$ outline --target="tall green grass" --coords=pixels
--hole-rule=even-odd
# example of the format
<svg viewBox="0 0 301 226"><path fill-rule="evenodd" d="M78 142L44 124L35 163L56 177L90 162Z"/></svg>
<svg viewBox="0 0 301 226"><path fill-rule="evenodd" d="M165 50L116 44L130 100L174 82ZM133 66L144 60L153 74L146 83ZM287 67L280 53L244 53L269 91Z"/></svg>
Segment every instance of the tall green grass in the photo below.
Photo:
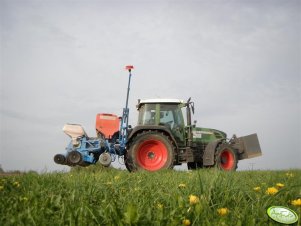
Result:
<svg viewBox="0 0 301 226"><path fill-rule="evenodd" d="M266 215L267 208L273 205L286 206L296 211L300 217L300 207L291 205L291 201L301 197L301 170L281 171L259 171L223 172L212 169L208 170L188 171L175 171L169 170L152 173L145 172L129 173L125 171L108 168L89 167L85 170L75 170L68 173L50 173L40 174L30 173L17 176L8 176L0 177L0 225L148 225L258 225L278 225ZM274 194L266 194L267 189L273 187L279 191ZM192 194L195 199L191 204L189 198ZM224 207L224 214L217 211Z"/></svg>

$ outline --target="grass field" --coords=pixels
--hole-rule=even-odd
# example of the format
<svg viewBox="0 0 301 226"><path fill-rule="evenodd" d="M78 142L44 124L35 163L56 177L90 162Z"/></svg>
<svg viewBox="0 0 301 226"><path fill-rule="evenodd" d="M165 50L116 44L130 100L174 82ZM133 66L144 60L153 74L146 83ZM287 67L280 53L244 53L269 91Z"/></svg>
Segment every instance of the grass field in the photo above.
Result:
<svg viewBox="0 0 301 226"><path fill-rule="evenodd" d="M287 206L299 214L299 221L294 225L300 225L300 213L301 207L298 200L301 196L301 170L279 171L246 171L226 173L214 170L182 171L169 170L152 173L143 172L131 173L121 170L93 166L83 170L74 170L69 173L46 173L42 174L30 173L20 175L0 176L0 225L128 225L241 225L279 225L269 218L266 213L267 208L273 205Z"/></svg>

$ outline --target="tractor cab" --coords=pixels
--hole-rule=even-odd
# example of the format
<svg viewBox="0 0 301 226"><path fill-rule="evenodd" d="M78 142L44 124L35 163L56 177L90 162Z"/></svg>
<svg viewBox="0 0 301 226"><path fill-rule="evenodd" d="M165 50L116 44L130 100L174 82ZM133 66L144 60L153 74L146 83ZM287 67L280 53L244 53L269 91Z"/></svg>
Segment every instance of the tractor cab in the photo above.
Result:
<svg viewBox="0 0 301 226"><path fill-rule="evenodd" d="M138 103L137 107L139 112L138 121L138 125L167 125L171 128L175 127L176 125L180 126L184 126L184 120L181 108L185 106L184 101L176 99L151 99L147 100L143 100Z"/></svg>
<svg viewBox="0 0 301 226"><path fill-rule="evenodd" d="M182 108L185 107L185 103L183 100L175 99L148 99L146 100L139 100L138 103L137 108L139 112L137 126L163 126L170 130L172 134L178 143L185 143L185 121L183 115Z"/></svg>

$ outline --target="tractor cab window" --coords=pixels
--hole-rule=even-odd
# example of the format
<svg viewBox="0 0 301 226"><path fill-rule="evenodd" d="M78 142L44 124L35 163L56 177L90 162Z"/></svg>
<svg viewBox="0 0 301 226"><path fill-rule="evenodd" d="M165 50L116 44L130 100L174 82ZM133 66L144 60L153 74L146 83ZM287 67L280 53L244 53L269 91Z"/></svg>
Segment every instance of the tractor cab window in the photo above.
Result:
<svg viewBox="0 0 301 226"><path fill-rule="evenodd" d="M139 108L139 112L138 125L155 125L156 106L156 105L157 104L144 104Z"/></svg>
<svg viewBox="0 0 301 226"><path fill-rule="evenodd" d="M183 118L180 110L177 105L165 104L167 105L161 105L160 112L160 124L169 126L171 130L172 129L176 127L182 127L183 125Z"/></svg>
<svg viewBox="0 0 301 226"><path fill-rule="evenodd" d="M187 112L185 111L187 111L186 107L182 107L181 109L183 117L184 123L184 125L187 125L187 116L186 118Z"/></svg>
<svg viewBox="0 0 301 226"><path fill-rule="evenodd" d="M138 125L159 125L164 126L170 129L174 137L179 144L185 144L185 130L184 128L185 124L184 119L181 108L182 106L177 104L159 103L147 103L140 106L139 111L138 121Z"/></svg>
<svg viewBox="0 0 301 226"><path fill-rule="evenodd" d="M168 126L171 130L175 127L183 127L184 125L184 121L181 110L178 106L179 105L171 104L143 104L139 109L139 114L138 125L163 125Z"/></svg>

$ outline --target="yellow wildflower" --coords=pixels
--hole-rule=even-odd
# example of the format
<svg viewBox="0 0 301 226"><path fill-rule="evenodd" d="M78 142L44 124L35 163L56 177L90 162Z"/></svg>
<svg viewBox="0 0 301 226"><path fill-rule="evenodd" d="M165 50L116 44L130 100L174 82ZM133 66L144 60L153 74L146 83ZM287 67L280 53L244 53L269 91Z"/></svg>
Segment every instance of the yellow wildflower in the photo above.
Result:
<svg viewBox="0 0 301 226"><path fill-rule="evenodd" d="M253 190L257 192L258 192L262 189L259 187L254 187Z"/></svg>
<svg viewBox="0 0 301 226"><path fill-rule="evenodd" d="M291 204L295 206L300 206L301 208L301 198L294 200L291 201Z"/></svg>
<svg viewBox="0 0 301 226"><path fill-rule="evenodd" d="M186 184L182 183L178 185L178 188L186 188Z"/></svg>
<svg viewBox="0 0 301 226"><path fill-rule="evenodd" d="M188 219L184 219L182 222L183 225L186 226L190 226L191 224L190 220Z"/></svg>
<svg viewBox="0 0 301 226"><path fill-rule="evenodd" d="M120 178L120 176L115 176L114 178L115 180L119 180Z"/></svg>
<svg viewBox="0 0 301 226"><path fill-rule="evenodd" d="M277 189L278 187L279 189L284 187L284 184L280 183L277 183L276 185Z"/></svg>
<svg viewBox="0 0 301 226"><path fill-rule="evenodd" d="M159 209L163 209L163 204L159 203L157 205L158 210Z"/></svg>
<svg viewBox="0 0 301 226"><path fill-rule="evenodd" d="M4 189L4 186L0 186L0 191Z"/></svg>
<svg viewBox="0 0 301 226"><path fill-rule="evenodd" d="M17 182L15 182L12 184L16 187L20 187L20 183L16 181Z"/></svg>
<svg viewBox="0 0 301 226"><path fill-rule="evenodd" d="M28 202L28 198L26 197L22 197L21 200L22 201L26 202L27 200Z"/></svg>
<svg viewBox="0 0 301 226"><path fill-rule="evenodd" d="M218 214L222 216L227 215L229 213L229 209L227 208L221 208L217 209Z"/></svg>
<svg viewBox="0 0 301 226"><path fill-rule="evenodd" d="M200 200L198 199L200 198L194 195L190 195L189 197L189 201L191 205L193 205L199 203Z"/></svg>
<svg viewBox="0 0 301 226"><path fill-rule="evenodd" d="M278 191L278 189L274 187L270 187L266 190L266 194L271 195L275 195Z"/></svg>
<svg viewBox="0 0 301 226"><path fill-rule="evenodd" d="M290 172L287 172L286 175L288 177L294 177L294 174Z"/></svg>

